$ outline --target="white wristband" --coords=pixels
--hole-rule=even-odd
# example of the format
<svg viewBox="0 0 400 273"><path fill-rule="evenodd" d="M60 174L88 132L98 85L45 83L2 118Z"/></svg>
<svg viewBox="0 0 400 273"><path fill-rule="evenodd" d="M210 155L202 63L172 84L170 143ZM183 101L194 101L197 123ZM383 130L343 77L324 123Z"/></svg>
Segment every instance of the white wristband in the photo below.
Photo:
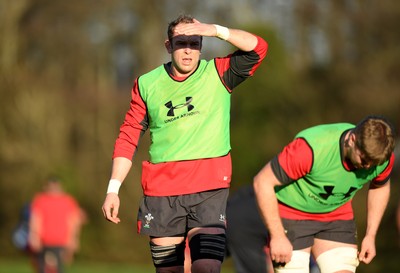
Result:
<svg viewBox="0 0 400 273"><path fill-rule="evenodd" d="M214 24L214 25L216 28L216 36L221 39L223 40L227 40L229 38L230 34L229 28L218 25Z"/></svg>
<svg viewBox="0 0 400 273"><path fill-rule="evenodd" d="M120 180L115 179L111 179L109 182L107 191L107 195L109 193L114 193L118 194L120 186L121 186L122 182L118 181Z"/></svg>

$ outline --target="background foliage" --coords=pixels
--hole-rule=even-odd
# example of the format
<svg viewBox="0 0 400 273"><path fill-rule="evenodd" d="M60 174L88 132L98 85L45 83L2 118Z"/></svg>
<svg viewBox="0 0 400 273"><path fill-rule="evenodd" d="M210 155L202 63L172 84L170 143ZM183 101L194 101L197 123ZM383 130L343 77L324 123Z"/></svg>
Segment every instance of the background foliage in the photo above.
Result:
<svg viewBox="0 0 400 273"><path fill-rule="evenodd" d="M233 173L232 190L251 181L256 172L293 137L298 130L320 123L347 121L356 123L367 114L383 114L400 128L400 76L400 60L398 19L400 15L400 2L392 0L371 1L353 0L330 1L302 0L286 2L261 0L243 1L128 1L96 1L2 0L0 4L0 171L0 252L2 257L17 257L21 255L11 244L10 235L18 220L19 209L41 188L41 184L49 174L56 174L62 178L66 189L76 197L88 214L89 222L83 229L81 250L77 259L150 263L147 247L147 239L135 234L135 221L138 202L141 195L140 180L140 163L147 158L148 134L144 136L132 170L121 192L121 224L115 226L103 220L101 209L110 170L112 149L124 114L129 105L131 86L134 78L170 59L163 46L167 23L182 12L190 13L200 20L252 31L269 41L269 55L254 77L235 90L232 105L232 139ZM390 270L390 259L399 254L398 235L395 224L395 211L399 199L398 164L393 179L393 194L378 237L378 256L372 265L359 268L363 272L373 272L377 268ZM205 38L203 54L204 59L227 54L231 49L223 42L216 39ZM365 191L354 201L361 235L365 221Z"/></svg>

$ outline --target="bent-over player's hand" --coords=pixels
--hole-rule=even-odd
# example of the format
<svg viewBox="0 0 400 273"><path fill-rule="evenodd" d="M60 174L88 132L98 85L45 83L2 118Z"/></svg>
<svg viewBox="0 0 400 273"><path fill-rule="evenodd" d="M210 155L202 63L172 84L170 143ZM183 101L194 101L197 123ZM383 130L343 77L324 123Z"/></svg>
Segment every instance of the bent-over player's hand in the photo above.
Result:
<svg viewBox="0 0 400 273"><path fill-rule="evenodd" d="M270 252L271 258L274 264L279 266L279 265L283 266L287 263L290 262L292 254L293 248L292 244L290 242L286 236L278 236L280 237L271 238L270 245Z"/></svg>
<svg viewBox="0 0 400 273"><path fill-rule="evenodd" d="M365 263L365 264L369 264L376 255L375 238L371 236L366 236L363 240L361 244L361 247L358 256L359 261Z"/></svg>
<svg viewBox="0 0 400 273"><path fill-rule="evenodd" d="M118 217L118 213L120 204L120 200L118 195L115 193L108 193L103 204L102 209L104 217L109 221L113 222L113 223L117 224L121 221Z"/></svg>

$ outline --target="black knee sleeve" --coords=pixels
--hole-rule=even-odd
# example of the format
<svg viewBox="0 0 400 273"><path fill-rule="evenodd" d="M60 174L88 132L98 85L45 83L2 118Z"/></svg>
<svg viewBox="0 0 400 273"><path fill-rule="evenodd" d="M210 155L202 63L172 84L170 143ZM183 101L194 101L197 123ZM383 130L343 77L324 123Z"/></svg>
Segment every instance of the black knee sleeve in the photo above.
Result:
<svg viewBox="0 0 400 273"><path fill-rule="evenodd" d="M189 243L192 262L201 259L211 259L218 260L223 262L225 254L226 237L225 234L197 234L192 237Z"/></svg>
<svg viewBox="0 0 400 273"><path fill-rule="evenodd" d="M184 266L184 262L185 240L180 244L173 245L167 246L160 246L150 242L150 248L152 256L154 266L157 268L161 267Z"/></svg>

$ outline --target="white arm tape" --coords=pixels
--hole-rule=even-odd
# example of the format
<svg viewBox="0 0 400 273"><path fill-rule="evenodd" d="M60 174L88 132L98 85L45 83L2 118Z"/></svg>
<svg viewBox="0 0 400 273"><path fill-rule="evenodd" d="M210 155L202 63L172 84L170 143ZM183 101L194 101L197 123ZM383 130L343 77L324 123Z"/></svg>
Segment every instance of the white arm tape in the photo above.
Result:
<svg viewBox="0 0 400 273"><path fill-rule="evenodd" d="M120 180L115 179L111 179L109 182L107 191L107 195L109 193L114 193L118 194L120 186L121 186L122 182L118 181Z"/></svg>
<svg viewBox="0 0 400 273"><path fill-rule="evenodd" d="M214 26L216 27L216 36L221 39L223 40L227 40L229 38L230 34L230 32L228 28L218 25L215 24Z"/></svg>

